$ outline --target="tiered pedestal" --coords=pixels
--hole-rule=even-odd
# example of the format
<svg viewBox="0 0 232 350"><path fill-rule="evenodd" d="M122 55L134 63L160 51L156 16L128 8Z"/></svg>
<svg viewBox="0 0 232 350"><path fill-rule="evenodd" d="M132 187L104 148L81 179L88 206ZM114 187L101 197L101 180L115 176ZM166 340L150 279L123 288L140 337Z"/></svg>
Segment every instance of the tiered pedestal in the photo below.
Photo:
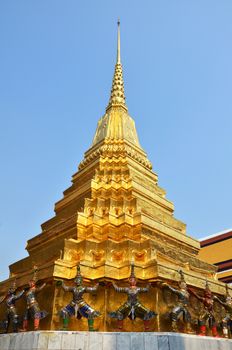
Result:
<svg viewBox="0 0 232 350"><path fill-rule="evenodd" d="M160 333L146 332L148 333L122 332L113 333L107 332L81 332L49 331L39 331L37 332L32 332L13 334L0 335L0 350L232 350L232 340L223 339L175 333Z"/></svg>

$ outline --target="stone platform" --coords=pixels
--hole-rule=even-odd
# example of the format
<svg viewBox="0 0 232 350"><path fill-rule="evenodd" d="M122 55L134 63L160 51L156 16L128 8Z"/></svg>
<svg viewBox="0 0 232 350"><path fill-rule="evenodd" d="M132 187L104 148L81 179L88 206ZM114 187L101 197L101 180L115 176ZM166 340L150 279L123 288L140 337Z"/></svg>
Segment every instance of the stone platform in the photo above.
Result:
<svg viewBox="0 0 232 350"><path fill-rule="evenodd" d="M93 332L92 333L86 332L44 331L40 331L38 332L32 332L13 334L0 335L0 350L185 350L232 350L232 340L221 339L217 339L210 337L201 337L193 335L170 333L137 333L133 332L129 333L125 332L121 333Z"/></svg>

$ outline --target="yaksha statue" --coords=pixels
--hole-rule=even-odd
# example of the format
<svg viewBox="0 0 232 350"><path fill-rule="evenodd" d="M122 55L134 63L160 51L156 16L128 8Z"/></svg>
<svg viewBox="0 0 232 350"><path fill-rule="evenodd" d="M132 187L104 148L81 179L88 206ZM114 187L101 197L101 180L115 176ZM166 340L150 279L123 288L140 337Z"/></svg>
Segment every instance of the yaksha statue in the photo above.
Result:
<svg viewBox="0 0 232 350"><path fill-rule="evenodd" d="M4 329L4 332L7 333L9 329L10 323L11 321L12 325L12 328L13 332L18 332L19 326L19 317L16 308L15 304L16 300L20 299L24 293L24 290L23 290L16 294L16 283L15 281L9 289L6 296L3 297L0 301L0 303L5 303L6 307L6 315L5 319L1 324Z"/></svg>
<svg viewBox="0 0 232 350"><path fill-rule="evenodd" d="M120 331L123 329L123 320L128 317L132 320L134 320L138 317L144 321L144 330L149 332L150 328L150 320L157 315L155 312L150 310L142 305L138 298L139 293L144 293L148 292L150 288L149 283L146 288L137 287L137 283L134 271L134 265L132 262L131 269L131 274L129 278L129 287L119 287L113 282L113 286L116 292L123 293L127 294L127 301L122 305L115 311L109 313L109 317L117 319L117 326Z"/></svg>
<svg viewBox="0 0 232 350"><path fill-rule="evenodd" d="M100 312L95 310L89 305L85 301L83 298L83 293L92 293L97 291L99 285L98 283L92 287L88 287L83 285L83 280L82 276L80 272L80 266L78 265L77 269L77 273L76 277L74 281L77 286L66 286L62 280L62 287L65 292L71 292L73 295L72 301L61 310L61 316L63 320L63 328L67 330L69 318L76 314L76 319L81 319L82 317L87 318L88 322L89 331L95 331L94 326L94 319L100 316Z"/></svg>
<svg viewBox="0 0 232 350"><path fill-rule="evenodd" d="M222 324L223 336L226 338L230 337L229 336L229 330L231 335L232 331L232 298L230 294L229 293L228 286L226 283L226 292L225 299L224 301L219 298L216 296L214 296L214 299L217 301L224 307L226 311L226 315L222 320Z"/></svg>
<svg viewBox="0 0 232 350"><path fill-rule="evenodd" d="M183 271L179 270L180 277L179 288L180 289L176 289L166 283L163 283L162 286L167 288L174 293L178 297L178 301L177 305L175 305L170 314L171 319L172 323L172 331L174 332L178 332L178 328L177 323L180 320L181 316L185 325L185 330L187 333L191 333L191 315L188 309L189 305L189 301L190 295L188 291L187 285L185 281Z"/></svg>
<svg viewBox="0 0 232 350"><path fill-rule="evenodd" d="M206 279L206 283L203 297L194 292L193 290L189 289L192 294L199 300L203 303L203 307L204 307L203 311L200 313L199 320L200 331L199 335L201 336L205 336L206 334L206 327L207 323L212 332L213 337L218 337L217 326L215 318L214 313L213 307L215 298L212 294L212 293L209 287L208 281Z"/></svg>
<svg viewBox="0 0 232 350"><path fill-rule="evenodd" d="M44 283L39 287L36 286L37 278L37 273L38 269L34 268L34 275L32 279L28 282L29 287L25 289L25 294L27 307L23 320L23 327L22 331L27 331L28 329L28 325L29 319L33 319L34 323L34 329L36 332L39 328L40 320L47 316L47 312L45 311L41 311L38 303L36 299L36 294L40 292L46 285L46 283Z"/></svg>

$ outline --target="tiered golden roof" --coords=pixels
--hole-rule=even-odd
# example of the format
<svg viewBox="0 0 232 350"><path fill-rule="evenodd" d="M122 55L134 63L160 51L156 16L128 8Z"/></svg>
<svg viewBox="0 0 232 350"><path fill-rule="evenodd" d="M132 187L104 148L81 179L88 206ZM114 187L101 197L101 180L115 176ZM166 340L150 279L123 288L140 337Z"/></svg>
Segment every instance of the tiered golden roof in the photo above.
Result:
<svg viewBox="0 0 232 350"><path fill-rule="evenodd" d="M98 279L109 280L122 280L128 277L130 273L130 263L133 258L135 265L135 274L142 281L161 279L179 280L179 267L184 271L187 284L198 287L204 287L206 276L211 283L211 289L223 293L225 288L215 278L216 268L198 259L197 255L200 248L199 242L186 234L186 225L174 217L174 205L166 197L165 190L159 187L157 174L152 170L152 166L139 142L134 121L129 114L125 100L123 76L120 52L120 27L118 22L118 33L117 56L110 99L104 115L98 122L97 129L90 149L86 152L77 172L72 176L72 185L64 192L64 196L55 206L55 216L42 225L42 233L29 240L27 245L28 257L10 266L10 279L2 284L2 288L6 288L12 277L17 277L18 284L24 285L28 280L34 265L38 266L39 278L58 278L71 279L75 276L77 264L80 262L82 273L87 281Z"/></svg>
<svg viewBox="0 0 232 350"><path fill-rule="evenodd" d="M77 173L73 175L71 187L64 192L64 198L55 204L55 217L46 222L42 226L42 233L28 241L27 249L29 253L29 257L11 266L11 275L16 275L22 273L22 265L29 269L32 263L40 266L41 271L43 265L50 266L53 276L71 278L75 275L75 267L80 259L83 272L87 279L106 278L112 278L123 279L129 276L130 262L133 256L135 263L135 271L139 278L144 279L162 277L178 278L177 271L179 267L186 268L196 275L197 280L202 280L202 286L206 277L213 277L216 269L212 265L208 265L197 259L197 255L200 246L198 241L186 235L186 225L174 217L174 204L166 199L164 190L158 186L158 177L152 170L152 166L139 142L134 121L130 116L125 101L124 86L120 50L120 25L118 21L117 56L110 99L104 116L99 120L91 148L85 154Z"/></svg>

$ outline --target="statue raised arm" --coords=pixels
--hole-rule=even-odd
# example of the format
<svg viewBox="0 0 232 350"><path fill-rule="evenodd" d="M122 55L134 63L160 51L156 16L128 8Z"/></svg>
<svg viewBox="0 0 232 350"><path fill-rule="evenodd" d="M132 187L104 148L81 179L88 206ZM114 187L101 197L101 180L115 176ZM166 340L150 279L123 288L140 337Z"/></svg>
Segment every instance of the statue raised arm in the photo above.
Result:
<svg viewBox="0 0 232 350"><path fill-rule="evenodd" d="M191 294L193 294L196 298L202 302L204 308L202 312L200 313L199 320L200 330L199 335L204 336L206 335L206 327L207 323L208 325L211 330L214 337L218 337L217 326L216 320L214 315L213 306L215 298L212 294L212 293L209 287L208 281L206 280L205 288L203 297L201 296L193 291L194 290L190 290Z"/></svg>
<svg viewBox="0 0 232 350"><path fill-rule="evenodd" d="M46 283L44 283L40 286L36 286L37 280L37 274L38 270L37 267L34 267L34 273L33 278L29 281L28 285L29 287L25 290L26 306L27 304L26 309L24 316L23 323L23 331L27 331L29 319L33 319L34 323L34 329L36 332L39 328L40 320L46 317L47 316L47 312L43 310L41 311L39 304L36 298L36 294L38 293L45 287Z"/></svg>
<svg viewBox="0 0 232 350"><path fill-rule="evenodd" d="M12 323L12 328L13 332L18 332L19 326L19 318L16 307L15 302L20 299L23 295L24 294L24 290L21 291L16 294L16 281L14 281L12 285L9 289L6 295L1 298L0 303L1 303L5 302L6 308L6 313L4 321L0 322L4 329L4 332L7 333L9 328L10 323Z"/></svg>
<svg viewBox="0 0 232 350"><path fill-rule="evenodd" d="M116 292L123 293L127 294L127 301L122 305L115 311L109 313L109 317L117 319L117 325L119 330L123 330L123 320L128 317L133 320L137 317L144 321L144 326L145 330L150 330L150 320L156 316L157 314L149 309L142 305L138 298L139 293L144 293L149 291L150 285L148 285L144 288L138 287L134 271L134 263L131 266L131 274L129 278L129 287L120 287L113 283L113 286Z"/></svg>
<svg viewBox="0 0 232 350"><path fill-rule="evenodd" d="M94 319L99 316L100 316L100 312L95 310L89 305L86 302L83 298L83 294L88 293L93 293L97 291L99 284L94 284L96 285L92 287L84 286L83 284L83 280L82 276L80 272L80 267L78 264L77 269L77 274L74 280L76 286L66 286L62 281L62 287L65 292L71 292L73 295L71 302L63 308L60 313L63 320L63 327L65 331L68 327L69 318L76 314L76 318L79 319L83 317L88 319L89 331L94 331Z"/></svg>
<svg viewBox="0 0 232 350"><path fill-rule="evenodd" d="M178 332L178 330L177 323L181 316L184 322L185 326L185 328L187 333L192 333L191 328L191 315L188 308L189 306L189 298L190 296L188 290L187 285L185 281L184 275L182 270L177 271L179 272L180 276L179 289L177 289L173 287L166 283L163 283L162 286L167 288L178 297L178 301L177 303L172 310L170 314L170 316L172 323L172 331L177 332Z"/></svg>
<svg viewBox="0 0 232 350"><path fill-rule="evenodd" d="M226 314L224 318L223 316L222 323L223 336L228 339L229 330L231 334L232 328L232 298L230 294L229 293L229 289L227 283L226 286L226 290L225 301L221 300L219 297L215 296L214 295L214 300L215 300L221 304L225 309L226 310Z"/></svg>

